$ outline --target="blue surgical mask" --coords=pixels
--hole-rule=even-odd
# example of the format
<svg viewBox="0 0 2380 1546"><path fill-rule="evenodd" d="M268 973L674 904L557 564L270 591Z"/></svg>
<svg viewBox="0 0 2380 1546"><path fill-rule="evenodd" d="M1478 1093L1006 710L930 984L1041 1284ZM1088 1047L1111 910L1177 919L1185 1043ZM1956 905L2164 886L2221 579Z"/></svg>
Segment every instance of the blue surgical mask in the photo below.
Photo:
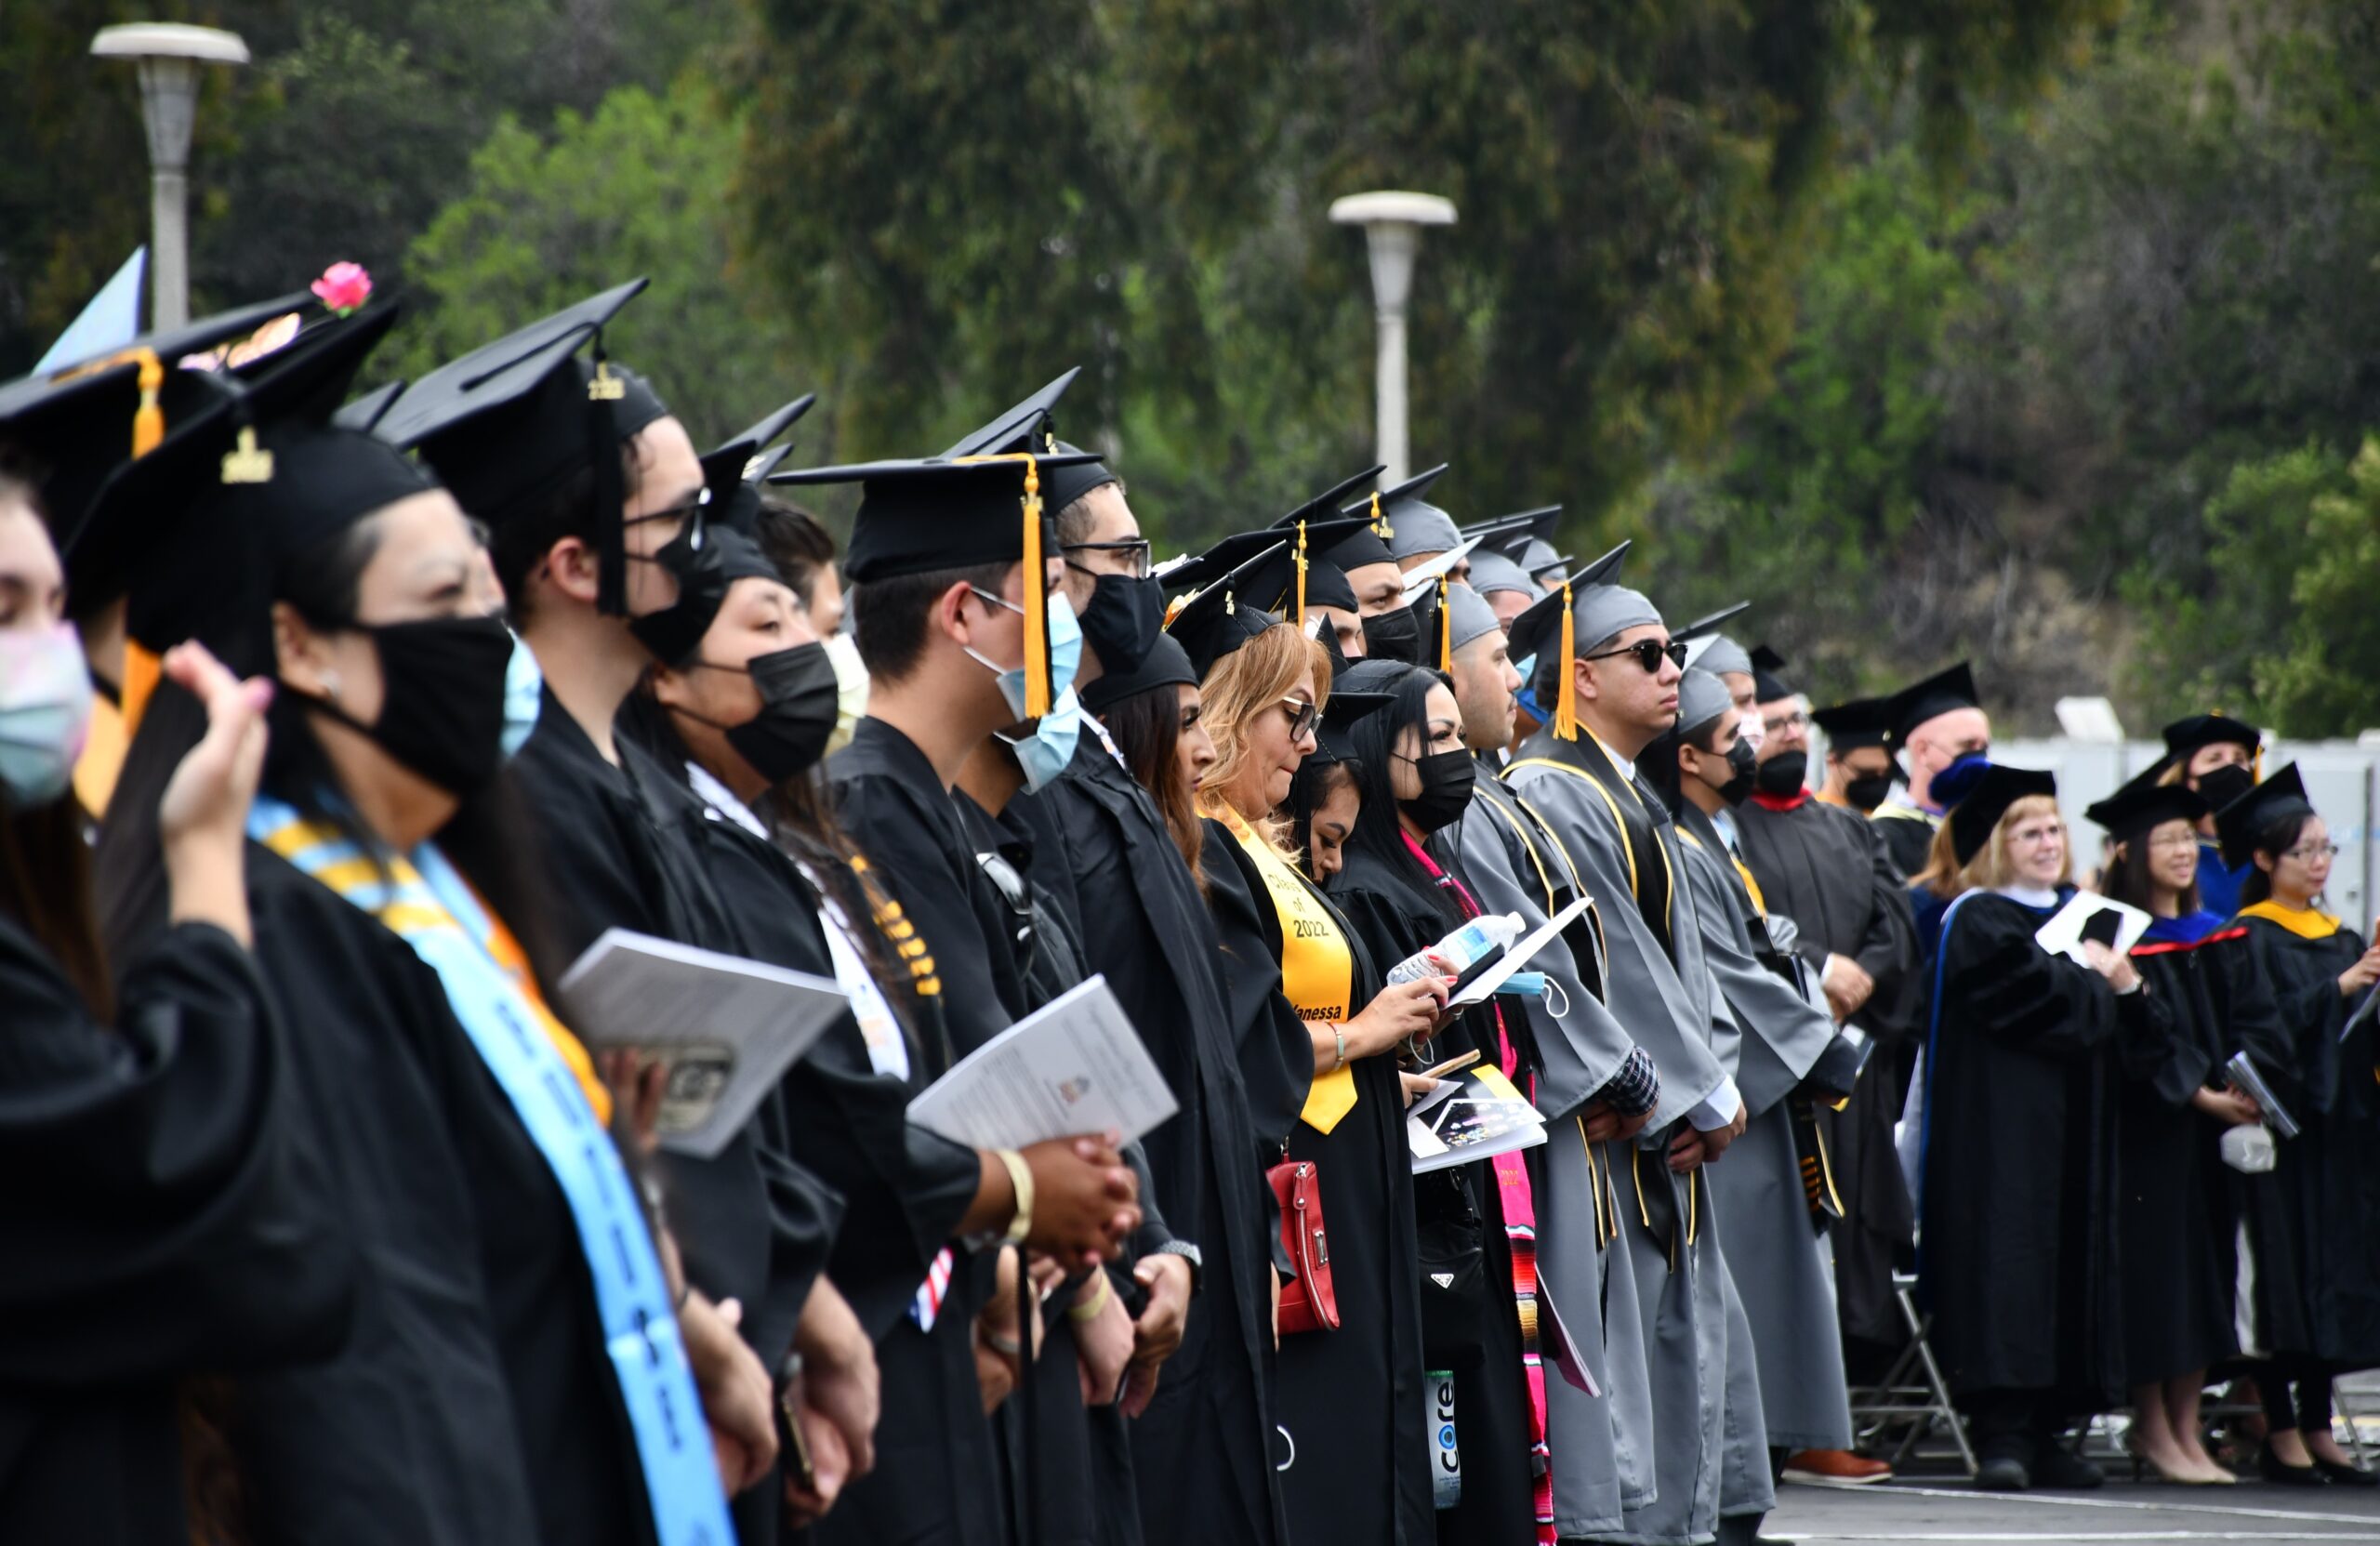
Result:
<svg viewBox="0 0 2380 1546"><path fill-rule="evenodd" d="M516 633L507 667L501 747L504 759L508 761L518 754L536 728L541 709L544 677L533 652Z"/></svg>
<svg viewBox="0 0 2380 1546"><path fill-rule="evenodd" d="M1025 792L1037 793L1056 780L1074 759L1082 722L1080 702L1071 687L1064 688L1050 713L1039 720L1032 734L1021 738L997 737L1011 747L1025 775Z"/></svg>
<svg viewBox="0 0 2380 1546"><path fill-rule="evenodd" d="M1069 691L1078 671L1082 651L1083 634L1069 600L1062 591L1050 592L1046 605L1053 695ZM1026 671L1023 666L1004 669L969 646L965 653L998 676L999 690L1017 721L1026 718ZM985 602L1022 614L1023 608L998 596L971 586L972 592Z"/></svg>
<svg viewBox="0 0 2380 1546"><path fill-rule="evenodd" d="M1536 655L1534 654L1514 664L1514 667L1523 679L1523 685L1516 690L1514 695L1522 709L1533 719L1543 724L1551 717L1540 708L1534 695L1534 686L1536 679Z"/></svg>
<svg viewBox="0 0 2380 1546"><path fill-rule="evenodd" d="M72 625L62 621L42 630L0 629L0 780L11 805L20 811L47 805L65 794L86 737L93 702L92 686L79 638Z"/></svg>

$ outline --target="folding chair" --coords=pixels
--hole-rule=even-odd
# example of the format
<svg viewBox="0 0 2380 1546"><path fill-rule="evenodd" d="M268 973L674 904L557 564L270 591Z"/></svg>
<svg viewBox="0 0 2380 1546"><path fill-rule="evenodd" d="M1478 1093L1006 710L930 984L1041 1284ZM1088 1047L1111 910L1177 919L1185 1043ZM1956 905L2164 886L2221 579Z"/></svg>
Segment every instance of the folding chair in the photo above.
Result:
<svg viewBox="0 0 2380 1546"><path fill-rule="evenodd" d="M1895 1274L1895 1298L1910 1335L1909 1341L1876 1384L1853 1391L1852 1412L1861 1441L1872 1443L1886 1431L1899 1424L1907 1424L1888 1460L1899 1469L1937 1430L1947 1434L1968 1477L1977 1474L1977 1463L1940 1369L1926 1340L1927 1319L1920 1315L1913 1300L1914 1275Z"/></svg>

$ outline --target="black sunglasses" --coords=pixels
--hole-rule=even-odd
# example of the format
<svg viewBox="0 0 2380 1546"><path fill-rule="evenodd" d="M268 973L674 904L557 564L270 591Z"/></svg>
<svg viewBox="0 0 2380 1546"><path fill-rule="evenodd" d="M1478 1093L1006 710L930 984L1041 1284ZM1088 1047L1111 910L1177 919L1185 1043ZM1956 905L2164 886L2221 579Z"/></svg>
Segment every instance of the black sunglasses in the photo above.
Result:
<svg viewBox="0 0 2380 1546"><path fill-rule="evenodd" d="M1633 656L1639 667L1648 675L1659 673L1660 659L1665 655L1681 668L1685 667L1688 652L1688 645L1680 640L1664 643L1648 638L1614 650L1584 657L1590 660L1599 660L1625 654Z"/></svg>

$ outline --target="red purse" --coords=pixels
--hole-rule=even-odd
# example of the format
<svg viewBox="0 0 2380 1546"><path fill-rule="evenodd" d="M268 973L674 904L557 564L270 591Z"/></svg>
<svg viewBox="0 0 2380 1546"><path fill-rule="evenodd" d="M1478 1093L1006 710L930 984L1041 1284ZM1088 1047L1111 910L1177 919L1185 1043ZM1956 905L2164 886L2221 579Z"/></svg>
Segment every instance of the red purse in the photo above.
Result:
<svg viewBox="0 0 2380 1546"><path fill-rule="evenodd" d="M1280 1334L1338 1329L1341 1323L1331 1275L1329 1253L1320 1196L1317 1166L1312 1161L1287 1160L1267 1169L1268 1181L1279 1203L1281 1236L1289 1260L1295 1265L1296 1276L1281 1288L1277 1324Z"/></svg>

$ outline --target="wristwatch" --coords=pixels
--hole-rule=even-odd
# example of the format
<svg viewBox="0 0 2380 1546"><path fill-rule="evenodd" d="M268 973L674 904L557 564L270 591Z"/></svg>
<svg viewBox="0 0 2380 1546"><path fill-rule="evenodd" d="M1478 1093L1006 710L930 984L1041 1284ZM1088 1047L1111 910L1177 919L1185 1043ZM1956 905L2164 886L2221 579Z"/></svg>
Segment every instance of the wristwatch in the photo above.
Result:
<svg viewBox="0 0 2380 1546"><path fill-rule="evenodd" d="M1203 1278L1203 1256L1199 1247L1194 1242L1178 1238L1166 1241L1152 1254L1169 1254L1182 1257L1189 1263L1193 1277L1192 1292L1194 1296L1198 1293Z"/></svg>

